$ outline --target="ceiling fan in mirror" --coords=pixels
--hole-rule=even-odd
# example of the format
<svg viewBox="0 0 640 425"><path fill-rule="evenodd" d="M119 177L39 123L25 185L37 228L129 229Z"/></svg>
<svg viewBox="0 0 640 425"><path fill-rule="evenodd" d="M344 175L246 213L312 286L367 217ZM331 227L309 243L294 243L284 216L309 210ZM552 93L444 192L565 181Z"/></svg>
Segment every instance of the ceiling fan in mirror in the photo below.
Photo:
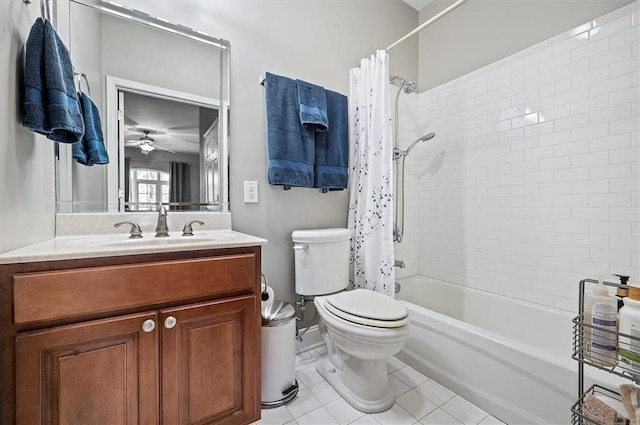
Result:
<svg viewBox="0 0 640 425"><path fill-rule="evenodd" d="M150 130L141 130L145 134L137 140L131 140L126 142L125 145L131 147L139 147L142 154L147 155L153 150L158 149L170 152L175 154L176 152L162 146L156 144L154 139L149 136Z"/></svg>

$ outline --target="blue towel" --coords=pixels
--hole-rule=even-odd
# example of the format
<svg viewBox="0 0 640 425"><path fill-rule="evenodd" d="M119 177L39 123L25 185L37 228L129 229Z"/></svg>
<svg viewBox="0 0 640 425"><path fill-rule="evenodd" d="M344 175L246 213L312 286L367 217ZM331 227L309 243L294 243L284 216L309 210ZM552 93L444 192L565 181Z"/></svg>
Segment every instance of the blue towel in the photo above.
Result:
<svg viewBox="0 0 640 425"><path fill-rule="evenodd" d="M301 80L296 80L298 93L300 122L304 127L315 129L317 131L327 131L329 126L327 114L327 100L324 88Z"/></svg>
<svg viewBox="0 0 640 425"><path fill-rule="evenodd" d="M273 74L267 72L265 86L267 125L267 138L269 158L268 180L270 184L297 187L313 187L314 179L314 165L315 155L314 130L303 127L299 119L298 94L296 81L291 79Z"/></svg>
<svg viewBox="0 0 640 425"><path fill-rule="evenodd" d="M84 132L84 124L76 92L73 75L73 70L69 52L48 20L38 18L32 27L26 45L24 74L25 94L23 117L23 125L33 131L45 135L51 140L67 143L74 143L80 140Z"/></svg>
<svg viewBox="0 0 640 425"><path fill-rule="evenodd" d="M104 142L100 119L99 112L93 101L85 93L80 93L79 97L84 120L85 131L82 140L73 144L72 149L72 155L74 159L81 164L89 166L96 164L104 165L109 163L109 158L105 147Z"/></svg>
<svg viewBox="0 0 640 425"><path fill-rule="evenodd" d="M323 189L336 190L346 189L348 184L349 131L348 126L348 100L346 96L326 89L329 130L323 133L316 133L315 142L315 170L314 187Z"/></svg>

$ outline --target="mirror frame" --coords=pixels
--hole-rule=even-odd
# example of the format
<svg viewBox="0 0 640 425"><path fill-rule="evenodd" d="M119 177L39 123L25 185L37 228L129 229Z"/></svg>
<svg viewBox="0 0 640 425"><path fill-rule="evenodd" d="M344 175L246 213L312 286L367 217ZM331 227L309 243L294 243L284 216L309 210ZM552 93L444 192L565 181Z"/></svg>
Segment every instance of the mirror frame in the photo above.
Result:
<svg viewBox="0 0 640 425"><path fill-rule="evenodd" d="M105 139L107 150L111 158L118 158L116 166L108 165L107 174L107 187L106 212L124 212L124 203L120 203L118 190L124 167L119 158L123 158L124 147L118 146L117 113L109 109L114 100L111 96L116 96L119 88L129 91L157 97L168 97L179 101L217 108L219 112L218 135L219 139L220 203L212 212L229 212L229 123L230 99L230 42L183 25L170 22L107 0L57 0L54 10L58 31L64 41L68 44L71 33L71 3L89 7L104 13L158 29L199 42L207 44L220 49L220 99L215 100L194 94L183 93L164 88L160 93L164 96L158 96L157 87L142 83L137 83L111 76L104 76L106 105L107 111L104 111ZM57 212L72 212L73 206L73 185L71 145L57 144L56 155L56 195Z"/></svg>

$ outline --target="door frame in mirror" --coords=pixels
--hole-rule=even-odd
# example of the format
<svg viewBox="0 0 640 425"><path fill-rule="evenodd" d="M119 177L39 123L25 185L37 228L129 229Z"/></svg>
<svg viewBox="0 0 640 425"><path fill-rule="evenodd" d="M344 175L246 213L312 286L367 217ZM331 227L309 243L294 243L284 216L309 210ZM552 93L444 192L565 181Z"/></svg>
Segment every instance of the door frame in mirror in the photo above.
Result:
<svg viewBox="0 0 640 425"><path fill-rule="evenodd" d="M106 76L106 111L105 115L108 153L111 158L117 158L117 161L111 161L107 168L107 212L124 212L124 184L125 178L124 155L125 143L119 143L118 126L118 120L124 118L119 116L118 105L118 92L122 91L152 97L215 109L219 111L220 124L218 129L220 141L227 139L222 131L226 131L226 126L222 125L223 116L228 115L222 113L222 106L219 100L173 90L111 76ZM228 156L221 151L219 160L220 180L220 205L217 211L228 212ZM227 145L223 141L220 146Z"/></svg>

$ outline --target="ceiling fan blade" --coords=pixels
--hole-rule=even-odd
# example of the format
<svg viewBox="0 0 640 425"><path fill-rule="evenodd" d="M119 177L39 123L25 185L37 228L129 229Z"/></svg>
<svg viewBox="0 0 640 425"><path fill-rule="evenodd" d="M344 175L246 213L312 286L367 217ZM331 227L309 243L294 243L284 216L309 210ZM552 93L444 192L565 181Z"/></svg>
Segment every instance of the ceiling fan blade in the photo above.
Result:
<svg viewBox="0 0 640 425"><path fill-rule="evenodd" d="M124 125L130 127L136 127L138 124L138 122L132 119L128 116L125 116L124 119Z"/></svg>
<svg viewBox="0 0 640 425"><path fill-rule="evenodd" d="M152 145L157 149L158 149L170 152L171 153L176 154L176 152L169 149L163 147L156 144Z"/></svg>
<svg viewBox="0 0 640 425"><path fill-rule="evenodd" d="M195 131L200 127L196 124L189 124L185 125L180 125L169 127L168 126L167 130L171 131L190 130Z"/></svg>

